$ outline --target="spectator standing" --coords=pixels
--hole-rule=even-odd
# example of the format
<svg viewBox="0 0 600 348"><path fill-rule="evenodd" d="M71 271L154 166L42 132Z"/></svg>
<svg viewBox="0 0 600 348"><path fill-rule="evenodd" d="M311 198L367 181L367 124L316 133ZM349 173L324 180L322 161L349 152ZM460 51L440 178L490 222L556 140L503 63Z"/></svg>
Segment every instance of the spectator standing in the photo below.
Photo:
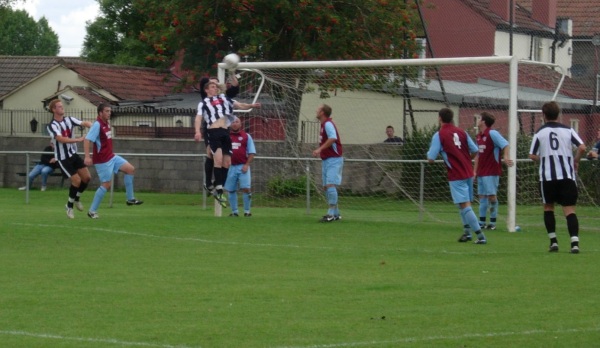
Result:
<svg viewBox="0 0 600 348"><path fill-rule="evenodd" d="M41 191L46 191L47 187L47 181L49 176L58 166L56 159L54 157L54 145L53 141L50 141L50 144L43 149L45 153L41 155L40 160L32 169L28 175L29 184L29 188L31 189L33 182L36 177L41 175ZM19 188L19 190L26 190L28 186L24 186Z"/></svg>
<svg viewBox="0 0 600 348"><path fill-rule="evenodd" d="M312 152L313 156L322 158L322 184L325 192L329 207L326 215L321 218L320 222L328 222L337 221L341 219L338 206L338 195L337 186L341 185L344 159L342 158L343 152L341 140L337 128L331 119L332 109L329 105L323 104L317 109L316 116L321 123L320 132L319 147Z"/></svg>
<svg viewBox="0 0 600 348"><path fill-rule="evenodd" d="M576 205L578 197L578 191L576 181L576 174L580 160L587 148L580 137L573 129L562 124L557 121L560 113L560 107L558 103L552 101L546 103L541 107L545 123L536 133L532 140L529 155L531 159L539 163L539 171L540 191L542 198L544 214L544 222L550 242L549 252L558 252L559 248L556 233L556 225L554 209L556 203L561 205L567 224L567 228L570 236L571 248L570 252L575 254L579 253L579 224L576 212ZM573 147L578 148L573 156Z"/></svg>
<svg viewBox="0 0 600 348"><path fill-rule="evenodd" d="M403 145L404 141L402 138L394 135L395 131L393 127L394 126L388 125L386 128L386 132L387 138L382 142L386 143L390 143L399 145Z"/></svg>
<svg viewBox="0 0 600 348"><path fill-rule="evenodd" d="M464 130L453 125L453 111L448 108L442 108L439 112L439 116L440 130L433 135L430 147L427 156L429 163L433 163L440 153L447 168L448 179L453 202L458 205L465 230L463 234L458 241L465 242L472 240L471 229L476 232L477 238L474 244L486 244L487 240L478 223L477 217L472 208L471 204L473 197L473 180L474 172L471 160L475 156L478 151L477 146Z"/></svg>
<svg viewBox="0 0 600 348"><path fill-rule="evenodd" d="M124 181L127 199L126 205L140 205L144 202L135 199L134 194L133 185L135 168L127 161L119 155L115 155L113 151L112 134L111 127L109 122L112 110L108 104L102 103L97 108L98 114L97 118L91 127L84 141L84 163L88 166L94 165L101 183L100 187L96 191L88 212L88 216L93 219L99 218L97 211L102 200L111 186L111 180L113 173L116 174L120 171L124 173Z"/></svg>
<svg viewBox="0 0 600 348"><path fill-rule="evenodd" d="M238 117L234 117L230 127L230 137L232 145L231 165L229 169L227 179L225 185L225 189L228 193L231 210L230 216L235 217L239 216L238 205L238 199L237 195L238 185L243 194L244 217L248 217L252 216L251 211L251 174L250 165L253 161L256 151L252 136L242 129L241 121Z"/></svg>
<svg viewBox="0 0 600 348"><path fill-rule="evenodd" d="M475 158L475 172L477 180L477 189L480 203L479 212L479 223L482 229L495 230L497 221L498 205L497 193L498 189L500 176L502 171L502 158L507 166L512 166L513 162L509 157L509 143L499 132L491 128L495 122L495 116L487 112L484 112L479 116L477 125L479 130L476 139L479 150L478 154ZM486 227L486 221L488 206L490 213L490 222Z"/></svg>
<svg viewBox="0 0 600 348"><path fill-rule="evenodd" d="M65 176L69 178L71 182L68 199L66 206L66 213L68 218L73 219L74 217L73 207L75 206L79 211L83 211L83 206L80 201L80 197L87 187L91 177L89 171L84 162L77 153L77 143L83 141L85 137L74 138L74 126L91 127L91 122L87 121L83 121L71 116L64 116L65 112L62 102L58 99L54 99L49 104L49 109L53 114L53 120L48 124L47 129L54 143L54 154L58 164Z"/></svg>

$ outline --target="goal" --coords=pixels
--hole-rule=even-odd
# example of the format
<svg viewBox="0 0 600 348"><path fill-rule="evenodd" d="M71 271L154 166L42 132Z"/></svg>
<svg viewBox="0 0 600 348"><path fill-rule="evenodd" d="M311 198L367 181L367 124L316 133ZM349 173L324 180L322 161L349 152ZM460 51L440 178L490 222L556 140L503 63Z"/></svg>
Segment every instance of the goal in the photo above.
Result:
<svg viewBox="0 0 600 348"><path fill-rule="evenodd" d="M515 167L505 167L501 178L499 222L505 219L507 231L515 231L516 215L532 214L539 220L540 199L537 186L537 166L526 158L531 136L541 124L539 109L544 102L556 98L562 80L556 67L525 64L512 57L464 58L357 61L270 62L240 63L237 72L242 93L235 99L246 102L260 101L262 107L239 115L246 129L259 144L257 157L252 167L254 199L254 206L306 208L307 212L324 211L327 206L321 189L321 162L310 154L318 146L319 124L315 117L318 106L324 103L333 107L332 118L338 128L343 146L345 162L339 202L342 215L365 221L392 220L407 223L422 221L447 221L450 226L459 226L458 210L452 207L445 169L441 160L432 165L426 162L426 153L432 136L438 127L437 111L444 106L454 110L456 124L475 137L475 116L484 111L494 114L497 120L494 127L509 140L511 158L519 159ZM392 126L395 134L403 142L385 142L387 126ZM519 75L531 79L526 90L519 90ZM414 220L408 221L399 211L406 213L414 212ZM587 196L583 184L584 202L595 204L592 197ZM220 63L219 78L225 80L225 68ZM523 228L527 221L518 221ZM530 84L535 78L537 85Z"/></svg>

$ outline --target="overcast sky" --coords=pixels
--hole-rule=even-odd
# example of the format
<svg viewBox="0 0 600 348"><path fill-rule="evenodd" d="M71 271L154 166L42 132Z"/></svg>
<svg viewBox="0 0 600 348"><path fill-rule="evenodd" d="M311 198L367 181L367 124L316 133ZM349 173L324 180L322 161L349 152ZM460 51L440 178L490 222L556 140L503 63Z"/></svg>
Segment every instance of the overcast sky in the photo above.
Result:
<svg viewBox="0 0 600 348"><path fill-rule="evenodd" d="M86 21L92 21L98 16L99 10L98 3L94 0L25 0L25 3L20 2L13 8L18 9L25 9L36 21L44 16L48 21L50 26L57 34L59 38L60 50L59 56L79 56L81 51L86 32L85 25Z"/></svg>

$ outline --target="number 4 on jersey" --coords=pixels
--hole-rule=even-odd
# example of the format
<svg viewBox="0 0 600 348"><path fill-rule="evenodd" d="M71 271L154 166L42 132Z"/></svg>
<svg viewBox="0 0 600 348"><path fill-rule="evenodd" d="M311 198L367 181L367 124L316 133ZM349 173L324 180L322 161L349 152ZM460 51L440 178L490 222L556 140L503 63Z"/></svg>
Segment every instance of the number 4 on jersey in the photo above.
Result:
<svg viewBox="0 0 600 348"><path fill-rule="evenodd" d="M453 133L453 137L454 143L460 150L462 145L462 144L460 140L459 135L457 133Z"/></svg>

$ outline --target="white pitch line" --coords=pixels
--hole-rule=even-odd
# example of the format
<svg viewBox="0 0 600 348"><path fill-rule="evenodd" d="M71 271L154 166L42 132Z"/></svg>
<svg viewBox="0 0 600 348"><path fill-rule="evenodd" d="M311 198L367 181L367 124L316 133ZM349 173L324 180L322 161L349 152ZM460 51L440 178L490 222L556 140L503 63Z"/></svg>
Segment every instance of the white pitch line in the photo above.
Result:
<svg viewBox="0 0 600 348"><path fill-rule="evenodd" d="M90 227L78 227L79 230L85 230L127 235L170 240L185 241L191 241L195 242L216 244L233 245L240 245L264 247L298 248L315 249L324 249L329 250L334 249L331 247L319 247L317 246L311 247L296 245L285 245L262 243L243 243L237 242L219 241L203 239L187 237L181 237L165 236L142 233L125 231L107 229ZM72 226L58 225L36 224L15 223L13 225L59 228L67 229L72 228Z"/></svg>
<svg viewBox="0 0 600 348"><path fill-rule="evenodd" d="M471 338L514 336L545 334L575 333L588 332L599 332L600 328L596 327L597 328L557 330L553 331L545 330L532 330L517 332L505 332L481 334L468 334L457 336L434 336L419 338L414 337L395 340L341 343L304 346L279 346L276 348L328 348L351 347L369 346L402 343L415 343L427 341L442 340L450 340ZM34 333L23 331L12 331L0 330L0 335L19 336L24 336L36 338L97 343L104 343L123 346L130 346L160 348L200 348L199 346L195 347L184 345L156 344L144 342L137 342L123 341L115 339L72 337L53 334L38 333Z"/></svg>
<svg viewBox="0 0 600 348"><path fill-rule="evenodd" d="M236 245L259 247L292 248L297 249L337 250L353 250L349 248L342 248L311 246L306 246L286 244L252 243L223 241L186 237L165 236L134 232L107 229L91 227L78 227L79 230L85 230L144 237L169 240L188 241L211 244ZM521 252L502 250L503 251L493 250L489 250L489 248L475 248L480 250L476 251L457 251L439 250L417 249L409 249L391 248L386 250L388 251L405 252L414 252L434 254L467 255L481 254L482 249L487 254L518 254ZM13 225L20 226L46 227L68 229L72 228L72 226L66 225L32 224L14 222ZM585 253L599 252L599 249L585 249ZM547 253L546 249L540 249L540 253ZM386 251L385 249L378 249L378 251Z"/></svg>
<svg viewBox="0 0 600 348"><path fill-rule="evenodd" d="M23 331L4 331L0 331L0 335L13 336L24 336L43 339L52 339L62 341L71 341L95 343L99 343L123 346L152 347L150 348L201 348L184 345L156 344L144 342L135 342L123 341L115 339L90 338L78 337L72 337L53 334L38 333L34 333Z"/></svg>
<svg viewBox="0 0 600 348"><path fill-rule="evenodd" d="M371 347L381 345L397 344L402 343L413 343L426 342L440 340L451 340L475 338L495 337L514 336L523 336L527 335L548 334L575 333L588 332L596 332L600 331L600 327L593 328L588 328L572 329L549 331L551 330L532 330L517 332L481 333L467 334L456 336L434 336L418 338L416 337L394 340L359 342L336 343L332 344L311 345L307 346L278 346L275 348L330 348L353 347L358 347L367 346Z"/></svg>

